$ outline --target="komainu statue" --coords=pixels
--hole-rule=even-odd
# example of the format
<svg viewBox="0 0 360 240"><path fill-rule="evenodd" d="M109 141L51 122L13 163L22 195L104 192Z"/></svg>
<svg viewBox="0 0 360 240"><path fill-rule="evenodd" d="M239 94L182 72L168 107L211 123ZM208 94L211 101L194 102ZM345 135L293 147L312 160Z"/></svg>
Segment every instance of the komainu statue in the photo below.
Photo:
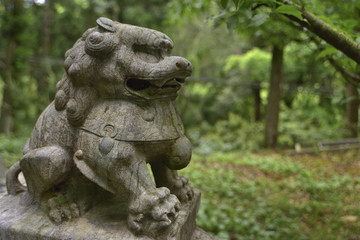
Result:
<svg viewBox="0 0 360 240"><path fill-rule="evenodd" d="M101 203L107 202L114 204L116 211L120 211L126 220L128 229L136 235L143 235L156 239L173 239L178 228L176 222L181 205L192 201L194 192L187 178L177 174L177 170L184 168L189 164L191 156L191 144L185 136L182 122L173 103L181 86L192 73L192 67L189 61L184 58L170 55L174 44L169 37L159 31L118 23L106 18L98 18L96 27L88 29L65 55L65 72L62 79L57 83L55 100L46 108L37 121L30 138L25 145L23 151L24 156L10 168L7 174L7 191L11 195L23 194L47 213L50 219L57 224L75 219ZM17 181L20 171L24 175L26 186ZM153 174L152 178L148 163Z"/></svg>

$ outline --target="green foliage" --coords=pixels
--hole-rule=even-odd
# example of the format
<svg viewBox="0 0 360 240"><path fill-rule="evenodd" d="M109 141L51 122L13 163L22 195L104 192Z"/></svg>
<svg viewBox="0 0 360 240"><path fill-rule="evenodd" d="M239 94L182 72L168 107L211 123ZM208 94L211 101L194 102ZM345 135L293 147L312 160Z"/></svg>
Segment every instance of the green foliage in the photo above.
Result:
<svg viewBox="0 0 360 240"><path fill-rule="evenodd" d="M265 13L267 12L264 13L260 13L253 16L249 25L249 27L257 27L265 23L269 17L269 13Z"/></svg>
<svg viewBox="0 0 360 240"><path fill-rule="evenodd" d="M319 59L323 58L335 53L338 53L338 50L331 46L327 46L325 49L320 52L316 58Z"/></svg>
<svg viewBox="0 0 360 240"><path fill-rule="evenodd" d="M279 139L280 146L292 146L296 143L300 143L310 145L314 145L319 141L331 139L340 139L342 135L342 130L343 120L342 118L343 112L335 109L319 108L320 99L316 94L300 90L293 101L292 109L288 109L283 105L280 114Z"/></svg>
<svg viewBox="0 0 360 240"><path fill-rule="evenodd" d="M227 59L224 68L224 72L228 73L232 71L232 74L237 76L239 81L243 80L251 82L263 82L269 80L270 66L271 58L270 53L262 50L258 48L254 48L241 55L230 55Z"/></svg>
<svg viewBox="0 0 360 240"><path fill-rule="evenodd" d="M3 160L6 167L9 167L21 158L23 154L22 155L22 150L27 138L25 134L22 136L16 136L14 135L10 136L0 135L0 156L2 160Z"/></svg>
<svg viewBox="0 0 360 240"><path fill-rule="evenodd" d="M297 143L308 145L315 145L320 141L341 138L343 121L342 117L343 111L336 111L318 107L320 99L314 94L303 92L298 94L293 101L293 105L291 109L287 108L283 103L281 106L279 132L279 147L286 148L292 147ZM256 123L248 120L240 115L236 114L229 110L230 113L226 119L216 121L214 125L203 122L200 126L196 125L187 129L187 134L195 147L195 151L199 154L207 156L217 152L227 152L243 150L244 151L257 151L261 149L263 145L264 127L261 122Z"/></svg>
<svg viewBox="0 0 360 240"><path fill-rule="evenodd" d="M205 123L199 128L192 128L188 130L188 135L195 147L196 152L203 155L208 155L217 152L227 152L237 150L242 150L247 151L260 149L263 136L263 127L261 123L252 123L235 114L230 113L227 119L218 121L212 126Z"/></svg>
<svg viewBox="0 0 360 240"><path fill-rule="evenodd" d="M277 13L289 15L293 16L299 19L299 20L303 20L302 13L294 6L286 5L282 5L275 9Z"/></svg>
<svg viewBox="0 0 360 240"><path fill-rule="evenodd" d="M346 221L346 216L359 216L360 209L356 192L360 190L360 178L353 172L346 170L356 165L358 158L352 159L358 153L351 153L347 156L322 154L316 157L303 157L291 158L274 155L265 156L232 152L224 154L213 154L204 159L197 154L188 168L181 172L185 175L189 175L193 185L202 191L202 202L197 220L197 224L201 227L224 239L279 239L326 239L333 240L348 239L358 235L359 221ZM329 172L329 167L335 171Z"/></svg>

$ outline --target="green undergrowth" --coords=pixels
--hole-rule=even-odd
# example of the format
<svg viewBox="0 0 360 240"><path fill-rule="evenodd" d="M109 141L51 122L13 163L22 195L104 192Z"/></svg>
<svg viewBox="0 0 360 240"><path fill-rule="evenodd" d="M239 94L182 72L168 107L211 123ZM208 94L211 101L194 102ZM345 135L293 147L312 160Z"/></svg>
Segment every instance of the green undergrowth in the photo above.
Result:
<svg viewBox="0 0 360 240"><path fill-rule="evenodd" d="M3 160L6 167L10 167L10 166L21 158L23 154L22 155L22 150L24 145L28 138L29 134L23 135L28 137L21 137L14 135L1 135L0 133L0 156Z"/></svg>
<svg viewBox="0 0 360 240"><path fill-rule="evenodd" d="M193 185L202 191L202 201L197 220L198 225L202 228L220 238L235 240L298 239L324 239L328 240L337 239L360 239L360 158L356 152L339 153L335 154L325 153L315 156L303 156L289 157L279 154L269 153L261 155L251 153L233 152L224 154L213 154L204 158L195 154L189 167L181 171L183 175L188 175Z"/></svg>

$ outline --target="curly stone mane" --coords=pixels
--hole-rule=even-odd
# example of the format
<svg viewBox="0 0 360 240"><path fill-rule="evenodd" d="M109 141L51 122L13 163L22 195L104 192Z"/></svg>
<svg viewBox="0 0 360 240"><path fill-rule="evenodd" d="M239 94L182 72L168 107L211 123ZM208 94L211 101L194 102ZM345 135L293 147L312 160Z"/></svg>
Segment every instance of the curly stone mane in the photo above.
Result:
<svg viewBox="0 0 360 240"><path fill-rule="evenodd" d="M72 48L65 53L65 59L64 66L66 70L61 80L56 85L55 107L57 111L66 110L68 122L75 126L80 126L84 121L90 109L97 97L97 91L93 88L91 83L94 78L94 72L91 67L93 62L92 57L87 54L85 50L85 44L87 37L90 33L94 32L95 28L91 28L85 32L81 38L76 42Z"/></svg>

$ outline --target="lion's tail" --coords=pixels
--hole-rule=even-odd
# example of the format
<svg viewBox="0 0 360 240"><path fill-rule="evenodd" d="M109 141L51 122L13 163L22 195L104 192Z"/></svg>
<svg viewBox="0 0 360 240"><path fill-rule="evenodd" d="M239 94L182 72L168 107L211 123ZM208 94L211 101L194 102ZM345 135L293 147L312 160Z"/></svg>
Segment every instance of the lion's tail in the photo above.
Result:
<svg viewBox="0 0 360 240"><path fill-rule="evenodd" d="M19 173L21 172L20 161L18 161L12 166L10 168L6 173L6 183L7 191L9 195L15 195L20 192L26 191L26 187L19 182L18 177Z"/></svg>

